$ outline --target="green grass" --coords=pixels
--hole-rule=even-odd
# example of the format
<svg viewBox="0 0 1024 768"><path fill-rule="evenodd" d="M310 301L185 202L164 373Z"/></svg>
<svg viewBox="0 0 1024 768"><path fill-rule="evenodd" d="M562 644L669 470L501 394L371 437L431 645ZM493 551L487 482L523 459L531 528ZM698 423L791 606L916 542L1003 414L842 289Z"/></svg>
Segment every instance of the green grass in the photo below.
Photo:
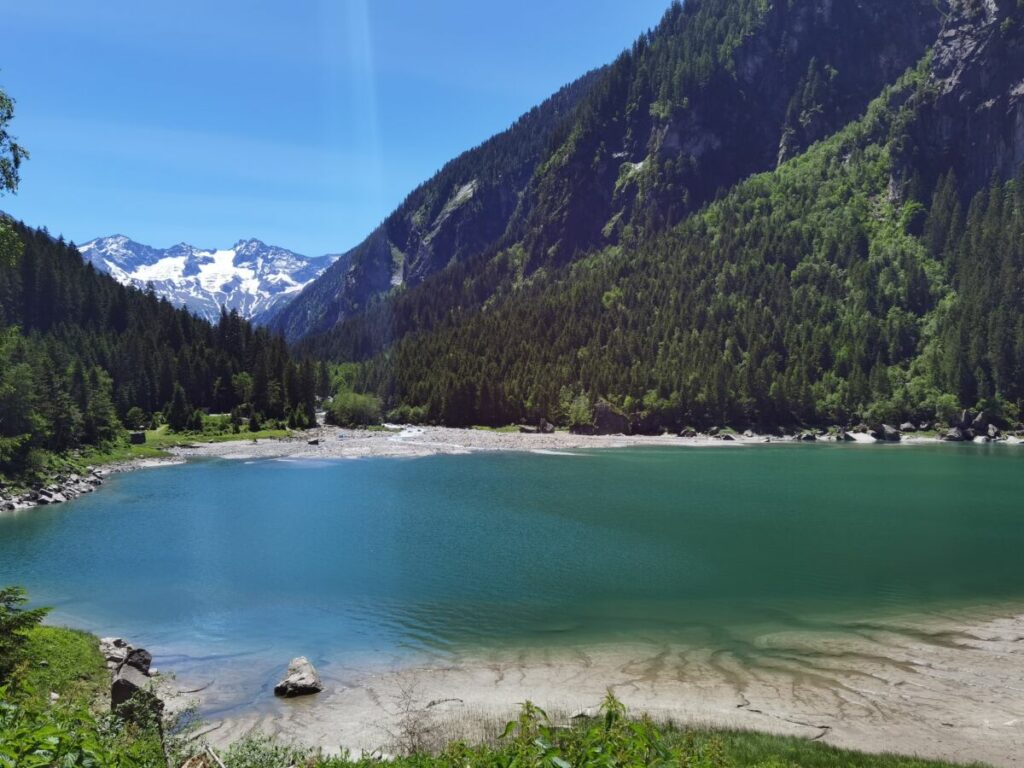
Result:
<svg viewBox="0 0 1024 768"><path fill-rule="evenodd" d="M165 425L155 430L146 430L146 443L142 445L130 445L126 442L107 448L84 451L80 454L79 460L82 466L99 466L106 464L149 458L166 458L168 449L187 445L196 444L248 441L255 439L276 439L288 437L291 433L287 430L276 429L254 432L244 431L237 433L227 433L217 434L190 432L171 433Z"/></svg>
<svg viewBox="0 0 1024 768"><path fill-rule="evenodd" d="M698 742L716 739L721 743L729 763L737 768L775 763L785 767L796 766L800 768L963 768L964 764L957 764L889 754L870 754L837 748L815 741L799 738L744 731L701 731L694 735ZM686 739L684 732L670 730L668 742ZM971 763L972 768L989 768L981 763Z"/></svg>
<svg viewBox="0 0 1024 768"><path fill-rule="evenodd" d="M521 428L517 425L516 424L499 427L477 426L473 426L472 429L482 431L501 433L518 433Z"/></svg>
<svg viewBox="0 0 1024 768"><path fill-rule="evenodd" d="M52 626L38 626L29 631L22 661L15 673L16 678L40 701L48 701L50 692L57 692L63 699L89 707L106 698L109 692L110 676L98 647L98 639L90 633Z"/></svg>

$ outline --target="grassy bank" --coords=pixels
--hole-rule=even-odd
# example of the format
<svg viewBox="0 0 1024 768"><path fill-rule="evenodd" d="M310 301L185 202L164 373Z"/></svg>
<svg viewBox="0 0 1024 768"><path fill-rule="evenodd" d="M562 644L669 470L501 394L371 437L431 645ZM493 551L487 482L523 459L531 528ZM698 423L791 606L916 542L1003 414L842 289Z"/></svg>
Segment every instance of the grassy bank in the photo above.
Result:
<svg viewBox="0 0 1024 768"><path fill-rule="evenodd" d="M280 429L271 429L254 432L227 432L219 433L197 432L171 432L165 425L159 428L145 431L146 441L144 445L131 445L126 440L104 449L94 449L82 452L79 459L86 465L97 466L140 459L168 457L168 449L194 444L245 441L273 438L286 438L292 433L288 430Z"/></svg>
<svg viewBox="0 0 1024 768"><path fill-rule="evenodd" d="M110 676L98 648L98 638L88 633L57 627L37 626L20 633L24 640L18 649L18 661L8 679L0 681L0 766L7 768L40 768L54 766L65 768L168 768L159 728L153 721L145 724L127 722L109 714Z"/></svg>
<svg viewBox="0 0 1024 768"><path fill-rule="evenodd" d="M47 485L71 474L84 474L91 468L140 460L168 458L170 448L197 444L231 442L286 438L293 434L289 429L267 429L254 432L244 431L236 433L231 431L171 432L166 425L153 430L146 430L146 444L131 445L126 437L101 446L84 448L64 454L37 452L37 463L29 472L13 475L6 475L0 470L0 489L6 486L7 490L14 493L24 492L34 487Z"/></svg>

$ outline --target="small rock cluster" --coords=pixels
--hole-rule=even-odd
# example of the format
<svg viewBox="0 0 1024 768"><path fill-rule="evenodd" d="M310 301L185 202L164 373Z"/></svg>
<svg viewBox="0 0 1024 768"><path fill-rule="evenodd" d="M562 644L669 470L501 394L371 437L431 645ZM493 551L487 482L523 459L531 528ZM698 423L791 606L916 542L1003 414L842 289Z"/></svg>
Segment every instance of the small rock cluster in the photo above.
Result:
<svg viewBox="0 0 1024 768"><path fill-rule="evenodd" d="M58 504L92 492L103 483L104 475L97 470L84 475L70 474L56 477L52 483L21 494L6 494L0 488L0 511L14 511L44 505Z"/></svg>
<svg viewBox="0 0 1024 768"><path fill-rule="evenodd" d="M157 670L151 667L152 655L144 649L133 647L121 638L108 637L100 639L100 651L113 675L111 690L111 710L115 711L141 693L147 698L146 704L159 714L163 708L163 703L153 692L152 677L157 674Z"/></svg>
<svg viewBox="0 0 1024 768"><path fill-rule="evenodd" d="M988 415L983 411L976 415L969 411L965 410L941 439L951 442L959 442L970 441L983 443L989 442L1003 438L1002 430L996 425L992 423Z"/></svg>

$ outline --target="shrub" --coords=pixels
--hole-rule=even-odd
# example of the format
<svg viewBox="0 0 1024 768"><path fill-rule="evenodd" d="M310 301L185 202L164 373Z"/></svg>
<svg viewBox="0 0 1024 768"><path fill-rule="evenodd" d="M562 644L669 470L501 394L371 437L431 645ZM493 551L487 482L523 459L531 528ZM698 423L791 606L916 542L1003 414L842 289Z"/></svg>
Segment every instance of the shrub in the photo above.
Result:
<svg viewBox="0 0 1024 768"><path fill-rule="evenodd" d="M362 427L381 423L381 402L377 397L353 392L340 392L334 398L328 411L328 418L329 422L338 426L351 427Z"/></svg>
<svg viewBox="0 0 1024 768"><path fill-rule="evenodd" d="M136 406L129 409L125 417L124 422L126 427L131 430L138 430L144 427L148 422L147 416L141 408Z"/></svg>

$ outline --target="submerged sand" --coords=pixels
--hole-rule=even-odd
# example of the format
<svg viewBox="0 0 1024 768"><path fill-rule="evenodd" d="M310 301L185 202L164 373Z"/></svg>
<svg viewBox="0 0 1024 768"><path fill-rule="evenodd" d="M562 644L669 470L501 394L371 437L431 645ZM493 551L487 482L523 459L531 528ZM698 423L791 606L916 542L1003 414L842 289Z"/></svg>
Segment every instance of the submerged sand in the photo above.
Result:
<svg viewBox="0 0 1024 768"><path fill-rule="evenodd" d="M206 737L217 746L226 744L257 730L323 749L395 752L411 744L434 747L454 738L492 739L524 700L534 701L565 724L575 715L594 713L608 689L627 704L633 714L647 713L660 721L774 732L870 752L894 752L962 762L983 761L1002 767L1024 764L1024 615L983 617L932 615L867 622L846 622L811 631L766 631L724 648L646 641L625 645L491 651L372 667L354 660L321 665L327 689L317 697L276 701L268 689L252 696L245 706L208 718L211 729ZM227 680L214 681L197 697L201 707L216 709Z"/></svg>

